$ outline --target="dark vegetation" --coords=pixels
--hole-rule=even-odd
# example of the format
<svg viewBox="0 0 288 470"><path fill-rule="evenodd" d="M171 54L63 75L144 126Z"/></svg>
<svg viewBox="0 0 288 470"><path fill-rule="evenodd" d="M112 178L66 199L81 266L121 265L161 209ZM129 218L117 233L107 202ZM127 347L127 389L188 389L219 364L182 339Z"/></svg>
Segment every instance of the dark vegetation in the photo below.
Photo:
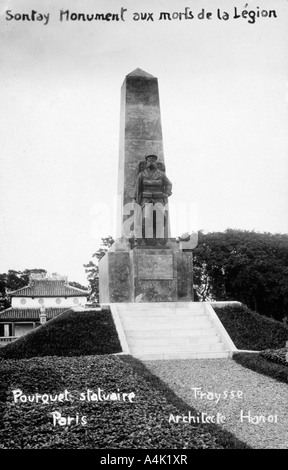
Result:
<svg viewBox="0 0 288 470"><path fill-rule="evenodd" d="M100 248L92 255L92 259L86 264L84 264L86 275L87 273L87 279L90 285L90 289L91 293L89 299L90 302L99 302L99 262L113 244L115 240L110 236L100 239L102 240Z"/></svg>
<svg viewBox="0 0 288 470"><path fill-rule="evenodd" d="M288 327L282 323L272 319L263 316L251 310L245 306L229 306L220 308L213 307L214 309L231 338L237 348L254 351L259 351L259 353L237 353L233 355L233 359L241 365L254 371L271 377L278 381L288 383L288 363L285 358L288 350L285 346L288 339Z"/></svg>
<svg viewBox="0 0 288 470"><path fill-rule="evenodd" d="M0 274L0 310L11 307L11 302L9 296L7 295L7 291L13 291L19 289L28 285L29 283L29 277L31 273L40 274L45 274L47 270L41 269L33 269L31 270L27 269L23 271L10 270L6 273Z"/></svg>
<svg viewBox="0 0 288 470"><path fill-rule="evenodd" d="M102 311L90 310L82 312L76 312L69 310L13 342L0 349L0 358L13 359L18 359L42 356L76 356L87 355L108 354L121 352L121 347L110 311Z"/></svg>
<svg viewBox="0 0 288 470"><path fill-rule="evenodd" d="M276 349L284 347L288 338L288 327L280 322L263 316L256 312L251 311L250 309L244 306L227 306L221 308L213 307L223 325L227 331L235 345L239 349L243 349L259 351L266 349Z"/></svg>
<svg viewBox="0 0 288 470"><path fill-rule="evenodd" d="M265 357L261 354L253 353L235 353L233 356L233 360L245 367L262 374L272 378L280 382L288 383L288 363L280 363L276 360L277 354L278 353L274 353L274 360L271 360L271 356L269 359Z"/></svg>
<svg viewBox="0 0 288 470"><path fill-rule="evenodd" d="M268 316L280 321L288 317L288 234L257 233L259 232L228 229L224 232L216 232L205 234L200 232L198 245L193 252L193 263L195 300L235 300L243 303L253 310L262 315Z"/></svg>
<svg viewBox="0 0 288 470"><path fill-rule="evenodd" d="M260 352L260 356L263 357L268 360L271 361L275 362L279 364L283 364L284 366L288 367L288 347L283 347L285 348L275 349L268 349Z"/></svg>
<svg viewBox="0 0 288 470"><path fill-rule="evenodd" d="M169 415L188 415L189 409L194 416L197 412L177 398L167 387L149 373L143 364L131 358L123 360L118 356L105 356L57 357L46 357L17 360L0 360L1 387L0 392L0 404L2 419L0 425L0 448L5 449L160 449L203 449L242 448L249 447L238 440L231 434L222 430L217 425L177 423L169 421ZM31 401L14 403L12 390L20 389L24 395L50 394L54 396L67 390L69 400L46 403ZM132 402L120 400L116 401L80 401L80 392L86 396L88 389L97 393L99 387L105 393L134 393L135 397ZM61 418L78 418L79 422L74 421L69 425L64 420L63 425L53 423L53 414L56 410L61 414ZM86 425L80 424L83 417L88 421Z"/></svg>

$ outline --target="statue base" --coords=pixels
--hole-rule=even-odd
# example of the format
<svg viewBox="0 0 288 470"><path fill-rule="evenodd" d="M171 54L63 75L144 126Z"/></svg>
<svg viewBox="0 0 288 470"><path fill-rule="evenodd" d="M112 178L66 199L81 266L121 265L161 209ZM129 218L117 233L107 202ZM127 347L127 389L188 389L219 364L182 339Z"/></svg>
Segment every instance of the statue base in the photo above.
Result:
<svg viewBox="0 0 288 470"><path fill-rule="evenodd" d="M178 245L174 239L168 239L165 244L157 243L150 244L146 239L144 243L139 243L131 249L129 244L125 241L117 241L100 261L99 266L99 283L100 303L143 302L164 302L193 301L192 255L192 251L181 251Z"/></svg>

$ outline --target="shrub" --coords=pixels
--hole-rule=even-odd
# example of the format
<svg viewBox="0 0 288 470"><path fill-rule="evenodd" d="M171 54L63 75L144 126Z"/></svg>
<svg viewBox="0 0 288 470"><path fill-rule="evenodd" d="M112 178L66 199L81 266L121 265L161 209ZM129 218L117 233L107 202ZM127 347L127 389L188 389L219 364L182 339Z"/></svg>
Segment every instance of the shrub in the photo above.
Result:
<svg viewBox="0 0 288 470"><path fill-rule="evenodd" d="M256 353L239 353L241 352L233 354L233 360L245 367L254 371L262 374L272 378L280 382L288 383L288 367L285 365L270 361Z"/></svg>
<svg viewBox="0 0 288 470"><path fill-rule="evenodd" d="M110 311L90 311L78 312L69 310L24 336L0 349L0 358L10 359L15 358L15 359L28 358L38 356L74 356L87 355L108 354L121 352L121 347Z"/></svg>
<svg viewBox="0 0 288 470"><path fill-rule="evenodd" d="M275 349L277 350L272 349L268 349L260 352L260 356L265 358L268 360L276 362L285 366L288 367L288 361L286 360L286 356L288 353L288 348L282 348L280 349Z"/></svg>
<svg viewBox="0 0 288 470"><path fill-rule="evenodd" d="M220 320L230 336L235 345L238 349L257 350L271 349L284 347L288 337L288 327L282 323L272 319L263 316L250 310L250 309L243 305L244 306L230 306L219 308L215 307L214 309Z"/></svg>
<svg viewBox="0 0 288 470"><path fill-rule="evenodd" d="M195 414L194 410L182 401L173 402L173 394L163 383L159 389L149 380L153 377L140 362L132 359L125 361L118 356L100 356L62 357L46 357L16 360L0 360L0 372L2 383L6 384L6 390L2 390L0 396L0 408L3 412L0 427L0 448L9 449L183 449L202 449L245 448L249 447L218 426L198 423L179 423L169 422L170 413L176 415L190 411ZM97 401L79 400L80 393L86 393L88 389L97 392L99 387L105 392L134 393L133 401ZM66 390L70 393L69 400L45 403L32 401L28 401L14 403L12 390L19 388L24 395L49 394L53 396ZM74 422L70 425L54 425L52 412L56 410L64 417L86 417L87 425Z"/></svg>

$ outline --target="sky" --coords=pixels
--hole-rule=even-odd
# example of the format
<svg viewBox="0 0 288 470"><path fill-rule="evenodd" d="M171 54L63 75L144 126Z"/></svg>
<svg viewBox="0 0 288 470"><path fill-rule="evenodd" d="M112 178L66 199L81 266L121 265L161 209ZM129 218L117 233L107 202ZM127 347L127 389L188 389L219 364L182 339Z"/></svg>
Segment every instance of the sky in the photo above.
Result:
<svg viewBox="0 0 288 470"><path fill-rule="evenodd" d="M0 0L0 143L0 272L38 268L67 275L69 280L88 285L83 264L88 262L99 247L101 237L115 234L115 204L117 188L120 116L120 90L126 75L138 67L158 78L166 172L174 187L169 204L179 207L188 201L196 215L193 230L223 231L229 228L288 234L288 0L254 0L249 2L226 0L141 0L61 0ZM120 13L121 7L126 9L122 21L59 21L60 9L81 13ZM39 14L49 14L49 22L17 20L19 14L30 14L33 9ZM243 10L259 12L275 9L277 18L257 17L242 17ZM180 19L176 12L184 12L186 7L194 14L194 19ZM136 20L134 13L150 13L150 20ZM171 12L171 20L159 20L160 12ZM203 11L213 13L210 19L200 19L197 15ZM228 21L217 17L217 8L222 16L225 10L229 15ZM183 228L172 223L175 234Z"/></svg>

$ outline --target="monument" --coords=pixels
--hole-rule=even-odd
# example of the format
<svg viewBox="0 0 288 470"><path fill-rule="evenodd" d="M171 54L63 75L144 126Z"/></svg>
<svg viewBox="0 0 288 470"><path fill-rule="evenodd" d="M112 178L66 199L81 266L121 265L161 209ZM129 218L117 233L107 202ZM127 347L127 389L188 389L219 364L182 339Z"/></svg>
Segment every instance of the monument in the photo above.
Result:
<svg viewBox="0 0 288 470"><path fill-rule="evenodd" d="M118 234L115 243L101 260L99 266L99 281L100 303L143 302L172 302L193 300L192 271L192 254L190 249L185 250L185 242L181 243L170 236L169 211L168 199L172 193L172 183L166 174L163 145L158 84L157 78L139 69L137 69L125 77L121 92L120 141L118 176L118 197L119 201L118 216Z"/></svg>

